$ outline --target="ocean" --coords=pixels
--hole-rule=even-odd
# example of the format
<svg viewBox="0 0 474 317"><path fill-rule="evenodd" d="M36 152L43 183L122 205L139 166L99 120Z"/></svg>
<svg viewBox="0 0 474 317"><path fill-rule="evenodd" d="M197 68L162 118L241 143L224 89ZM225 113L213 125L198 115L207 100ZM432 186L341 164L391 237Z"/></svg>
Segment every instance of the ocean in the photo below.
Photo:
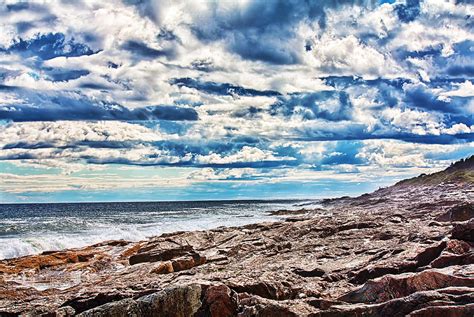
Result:
<svg viewBox="0 0 474 317"><path fill-rule="evenodd" d="M216 228L222 226L237 226L265 221L274 221L282 218L277 216L270 216L269 211L285 209L296 210L305 207L313 202L297 200L278 200L268 201L243 200L239 201L197 201L175 202L134 202L78 203L12 204L0 204L0 259L10 258L39 253L44 251L59 250L85 246L107 240L122 239L133 241L139 241L159 234L179 231L202 230Z"/></svg>

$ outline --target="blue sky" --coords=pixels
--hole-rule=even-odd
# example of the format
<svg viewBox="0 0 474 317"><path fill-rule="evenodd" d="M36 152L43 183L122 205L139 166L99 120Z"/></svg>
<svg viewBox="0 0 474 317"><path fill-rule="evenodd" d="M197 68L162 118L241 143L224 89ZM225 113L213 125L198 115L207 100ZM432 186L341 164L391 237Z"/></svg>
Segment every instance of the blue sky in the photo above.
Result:
<svg viewBox="0 0 474 317"><path fill-rule="evenodd" d="M126 0L122 1L7 2L0 6L0 202L220 199L260 198L310 198L358 194L384 186L403 178L442 169L452 161L474 154L474 44L473 5L468 1L411 0L401 1L165 1Z"/></svg>

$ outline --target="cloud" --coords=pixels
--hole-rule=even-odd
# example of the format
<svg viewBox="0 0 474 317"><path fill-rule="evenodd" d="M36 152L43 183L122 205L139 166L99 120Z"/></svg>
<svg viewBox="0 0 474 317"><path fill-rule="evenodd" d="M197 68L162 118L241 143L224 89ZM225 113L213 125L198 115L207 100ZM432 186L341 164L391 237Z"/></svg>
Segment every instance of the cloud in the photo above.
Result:
<svg viewBox="0 0 474 317"><path fill-rule="evenodd" d="M38 57L42 60L47 60L61 56L68 57L75 57L85 55L91 55L96 53L86 45L81 43L77 43L73 38L67 40L64 34L60 33L50 33L46 34L38 34L33 38L25 40L21 38L14 40L12 44L8 47L3 49L3 51L10 54L14 53L18 53L26 57Z"/></svg>
<svg viewBox="0 0 474 317"><path fill-rule="evenodd" d="M420 1L418 0L406 0L406 4L399 4L395 6L395 9L400 20L406 23L410 22L414 20L419 16L420 12Z"/></svg>
<svg viewBox="0 0 474 317"><path fill-rule="evenodd" d="M468 1L405 0L395 1L274 1L198 2L145 0L92 3L86 2L8 4L0 7L0 163L9 162L20 168L69 169L70 176L85 167L108 169L127 167L151 172L154 165L164 169L178 168L183 173L193 169L192 181L237 183L248 181L285 184L335 179L347 182L369 182L386 173L387 177L418 172L417 163L427 170L442 166L447 160L467 155L474 139L473 46L472 22L468 15L474 6Z"/></svg>
<svg viewBox="0 0 474 317"><path fill-rule="evenodd" d="M209 94L226 95L253 96L278 96L281 94L276 91L267 90L263 91L241 87L227 83L221 83L200 81L199 79L187 78L175 78L170 80L170 83L179 87L183 87L193 88L197 90L202 91Z"/></svg>
<svg viewBox="0 0 474 317"><path fill-rule="evenodd" d="M128 41L122 45L122 48L131 52L132 53L144 58L152 58L167 57L173 54L172 53L172 52L164 50L152 48L145 44L137 41L131 40Z"/></svg>
<svg viewBox="0 0 474 317"><path fill-rule="evenodd" d="M198 155L196 158L196 162L202 165L209 166L228 166L232 165L237 167L252 166L256 167L258 166L281 165L281 161L292 161L296 159L289 157L277 157L270 151L248 146L243 146L241 150L228 156L223 156L216 153L211 153L207 155Z"/></svg>
<svg viewBox="0 0 474 317"><path fill-rule="evenodd" d="M71 92L67 94L38 93L32 90L10 87L5 88L18 96L17 103L0 106L0 119L16 121L16 122L29 121L86 120L123 120L127 121L158 120L189 120L194 121L198 119L198 114L193 108L168 105L160 105L131 109L125 107L117 103L91 99L80 93ZM96 86L84 86L84 88L96 88Z"/></svg>
<svg viewBox="0 0 474 317"><path fill-rule="evenodd" d="M331 121L351 120L351 110L352 106L348 94L342 91L324 91L322 92L314 93L292 94L286 98L281 98L281 100L273 105L270 110L273 115L277 114L287 116L301 116L302 120L310 120L319 118Z"/></svg>

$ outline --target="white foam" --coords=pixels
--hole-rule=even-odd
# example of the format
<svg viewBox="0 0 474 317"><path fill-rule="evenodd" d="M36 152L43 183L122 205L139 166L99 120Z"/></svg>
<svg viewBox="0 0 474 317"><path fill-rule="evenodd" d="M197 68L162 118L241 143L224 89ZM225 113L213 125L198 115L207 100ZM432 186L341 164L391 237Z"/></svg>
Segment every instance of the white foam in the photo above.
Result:
<svg viewBox="0 0 474 317"><path fill-rule="evenodd" d="M63 233L47 232L25 235L4 237L0 238L0 259L5 259L40 253L44 251L62 250L72 248L78 248L108 240L117 240L122 239L130 241L137 241L146 239L150 237L170 232L181 231L206 230L222 226L237 226L264 221L270 221L278 218L261 215L255 216L246 214L246 217L235 216L231 217L221 214L209 217L199 217L199 216L176 218L154 223L136 224L124 224L118 225L111 223L104 223L96 222L94 228L72 233Z"/></svg>

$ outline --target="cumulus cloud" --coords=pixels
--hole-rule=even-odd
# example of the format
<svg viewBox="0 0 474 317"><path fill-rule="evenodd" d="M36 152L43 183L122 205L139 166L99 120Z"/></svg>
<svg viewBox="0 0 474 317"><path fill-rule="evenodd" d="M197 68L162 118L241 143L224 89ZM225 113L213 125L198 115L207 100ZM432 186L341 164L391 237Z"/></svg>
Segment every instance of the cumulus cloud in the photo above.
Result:
<svg viewBox="0 0 474 317"><path fill-rule="evenodd" d="M430 169L446 159L462 157L474 140L474 68L474 37L471 19L473 5L467 1L408 0L404 1L271 1L203 2L146 0L74 3L16 3L0 5L0 156L3 161L67 170L66 165L74 166L68 173L90 166L103 168L112 164L135 166L174 166L203 169L192 177L215 181L252 179L293 181L320 177L363 179L362 173L383 173L382 166L414 172L416 163ZM444 156L435 157L437 145ZM401 150L391 154L390 146Z"/></svg>

